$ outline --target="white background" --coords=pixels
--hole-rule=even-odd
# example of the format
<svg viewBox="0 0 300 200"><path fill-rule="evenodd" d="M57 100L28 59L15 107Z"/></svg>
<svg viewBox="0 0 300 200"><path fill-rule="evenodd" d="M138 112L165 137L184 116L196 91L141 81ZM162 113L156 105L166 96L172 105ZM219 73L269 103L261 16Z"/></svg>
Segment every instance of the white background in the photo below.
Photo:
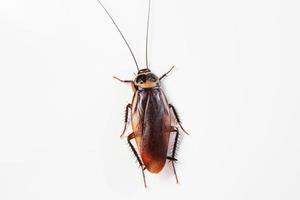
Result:
<svg viewBox="0 0 300 200"><path fill-rule="evenodd" d="M300 6L297 0L212 0L208 1L190 0L154 0L152 10L150 50L151 69L158 75L164 74L174 63L177 68L166 79L163 84L170 102L178 108L184 125L191 135L184 136L178 156L177 169L181 184L177 186L169 166L159 175L146 173L149 189L144 189L140 170L125 141L118 138L123 128L124 107L130 102L132 94L131 88L112 79L113 74L125 79L131 79L136 71L133 61L120 36L96 0L1 0L0 5L0 200L8 200L125 199L155 200L159 199L248 200L296 200L300 199L300 135L300 82L299 78L300 72ZM144 66L145 33L147 0L102 0L113 15L131 44L141 66Z"/></svg>

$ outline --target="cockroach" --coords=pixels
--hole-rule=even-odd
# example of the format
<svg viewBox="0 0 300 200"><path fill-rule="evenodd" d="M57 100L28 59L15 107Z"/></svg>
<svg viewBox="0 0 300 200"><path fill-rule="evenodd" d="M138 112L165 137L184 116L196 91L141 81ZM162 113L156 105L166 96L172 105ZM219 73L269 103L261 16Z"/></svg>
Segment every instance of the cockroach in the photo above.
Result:
<svg viewBox="0 0 300 200"><path fill-rule="evenodd" d="M148 56L149 24L150 20L151 0L148 1L148 15L147 22L146 45L146 68L140 69L135 56L128 42L113 18L100 0L97 0L104 10L122 37L130 52L138 72L134 80L122 80L114 76L115 79L122 82L131 84L134 94L131 103L126 106L125 119L125 125L121 137L126 133L129 117L129 110L131 110L131 123L133 132L127 136L127 141L135 156L141 168L145 187L147 187L144 170L147 170L152 173L159 173L163 168L165 166L166 160L170 160L177 183L179 183L174 163L178 160L175 158L179 135L179 127L183 132L187 133L182 126L176 110L173 105L168 103L166 96L160 86L160 82L170 73L174 66L167 72L158 78L149 68ZM174 144L173 145L171 155L167 155L169 147L171 133L175 134ZM131 141L135 138L137 150Z"/></svg>

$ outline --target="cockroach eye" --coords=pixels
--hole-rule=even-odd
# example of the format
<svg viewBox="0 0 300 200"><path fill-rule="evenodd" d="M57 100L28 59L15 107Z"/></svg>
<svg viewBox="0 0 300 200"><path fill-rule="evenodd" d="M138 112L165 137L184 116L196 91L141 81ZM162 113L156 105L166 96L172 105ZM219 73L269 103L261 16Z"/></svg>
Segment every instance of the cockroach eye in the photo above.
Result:
<svg viewBox="0 0 300 200"><path fill-rule="evenodd" d="M154 77L149 77L148 81L149 80L153 82L157 81L156 80L156 78Z"/></svg>
<svg viewBox="0 0 300 200"><path fill-rule="evenodd" d="M147 78L147 80L152 81L150 82L155 82L158 78L153 74L149 74Z"/></svg>

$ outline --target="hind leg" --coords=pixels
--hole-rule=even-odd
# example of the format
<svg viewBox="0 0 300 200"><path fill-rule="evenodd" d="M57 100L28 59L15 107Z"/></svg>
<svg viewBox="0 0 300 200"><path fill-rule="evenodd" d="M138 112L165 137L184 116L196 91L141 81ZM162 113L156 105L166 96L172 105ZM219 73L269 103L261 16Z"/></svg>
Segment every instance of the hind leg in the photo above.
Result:
<svg viewBox="0 0 300 200"><path fill-rule="evenodd" d="M127 138L128 143L136 158L137 159L142 171L142 172L144 183L145 188L147 188L147 187L144 171L144 165L141 160L136 150L133 145L130 141L131 140L135 138L135 137L134 133L131 133Z"/></svg>
<svg viewBox="0 0 300 200"><path fill-rule="evenodd" d="M172 133L173 131L176 135L175 136L174 145L173 143L173 148L171 156L168 156L167 159L168 159L172 162L172 166L173 170L176 180L177 184L179 183L178 178L175 167L175 162L177 161L176 157L175 159L176 151L178 143L179 133L178 128L174 127L173 128Z"/></svg>

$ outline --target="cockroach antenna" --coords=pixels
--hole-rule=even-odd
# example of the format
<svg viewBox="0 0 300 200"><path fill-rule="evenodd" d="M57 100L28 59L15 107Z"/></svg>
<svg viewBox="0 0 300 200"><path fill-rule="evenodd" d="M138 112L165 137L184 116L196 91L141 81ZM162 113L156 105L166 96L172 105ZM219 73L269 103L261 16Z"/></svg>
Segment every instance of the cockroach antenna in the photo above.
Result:
<svg viewBox="0 0 300 200"><path fill-rule="evenodd" d="M148 55L148 51L149 35L149 30L150 18L151 4L151 0L149 0L148 3L148 11L147 26L146 41L146 66L148 70L149 67Z"/></svg>
<svg viewBox="0 0 300 200"><path fill-rule="evenodd" d="M100 0L97 0L98 2L105 11L115 26L118 31L122 37L128 48L133 58L138 71L139 71L139 69L137 61L135 56L128 42L120 29L111 15L105 7Z"/></svg>

